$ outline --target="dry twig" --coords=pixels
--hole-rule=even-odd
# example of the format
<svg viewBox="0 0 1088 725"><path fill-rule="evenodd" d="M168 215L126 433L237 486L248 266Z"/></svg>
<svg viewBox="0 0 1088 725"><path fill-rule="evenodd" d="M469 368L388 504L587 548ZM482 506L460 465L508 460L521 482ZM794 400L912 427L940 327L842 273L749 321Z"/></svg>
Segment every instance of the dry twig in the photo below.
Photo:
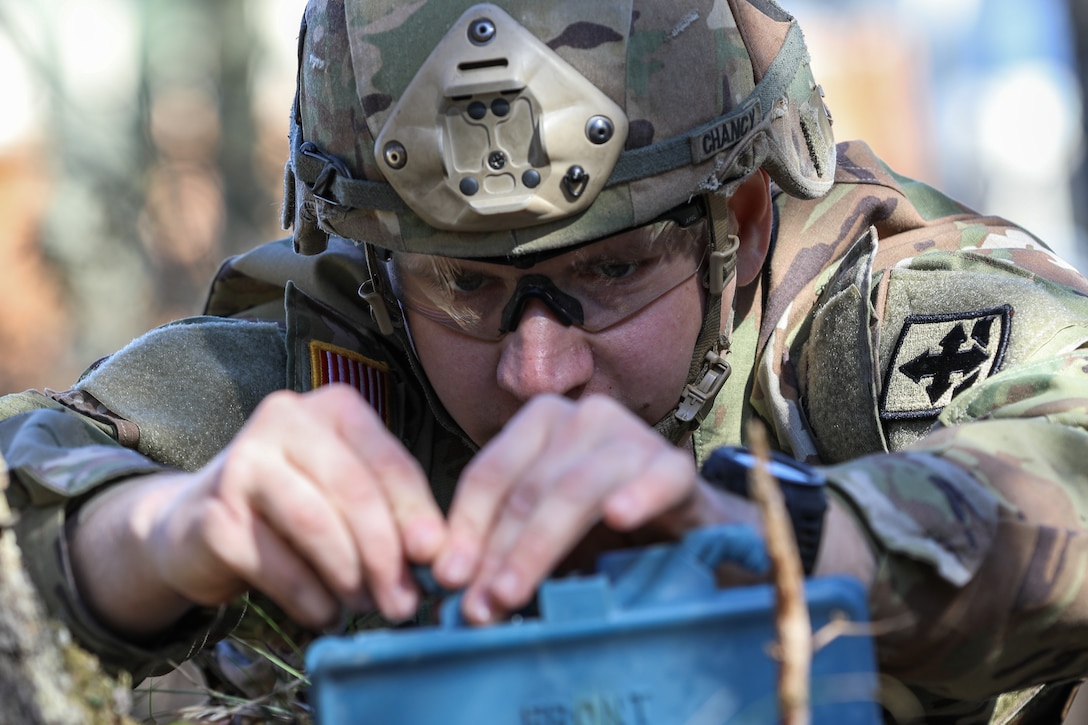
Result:
<svg viewBox="0 0 1088 725"><path fill-rule="evenodd" d="M775 592L776 625L780 663L778 687L778 700L782 725L807 725L810 721L810 673L813 650L813 635L804 590L804 577L795 537L780 488L765 464L752 467L749 477L749 491L761 514ZM759 423L749 425L749 439L753 455L763 464L769 460L769 446L765 430Z"/></svg>

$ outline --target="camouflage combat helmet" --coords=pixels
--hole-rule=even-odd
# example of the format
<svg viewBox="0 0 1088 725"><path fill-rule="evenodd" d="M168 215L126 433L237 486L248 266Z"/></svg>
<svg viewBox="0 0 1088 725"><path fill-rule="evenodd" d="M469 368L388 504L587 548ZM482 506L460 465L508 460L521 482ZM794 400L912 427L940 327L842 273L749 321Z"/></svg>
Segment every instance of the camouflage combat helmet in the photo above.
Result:
<svg viewBox="0 0 1088 725"><path fill-rule="evenodd" d="M560 250L651 222L678 206L702 197L709 218L711 265L706 319L692 361L687 392L660 429L674 440L701 420L729 371L723 356L729 337L719 307L724 284L735 265L736 245L729 240L727 198L744 179L762 167L786 193L813 199L830 189L836 163L829 116L809 68L807 51L797 22L772 0L615 0L500 0L482 5L460 0L310 0L300 33L298 90L292 116L291 153L285 180L285 228L293 225L296 250L307 254L321 252L330 234L365 244L373 277L361 289L384 333L394 335L401 313L383 281L378 258L396 252L508 260Z"/></svg>

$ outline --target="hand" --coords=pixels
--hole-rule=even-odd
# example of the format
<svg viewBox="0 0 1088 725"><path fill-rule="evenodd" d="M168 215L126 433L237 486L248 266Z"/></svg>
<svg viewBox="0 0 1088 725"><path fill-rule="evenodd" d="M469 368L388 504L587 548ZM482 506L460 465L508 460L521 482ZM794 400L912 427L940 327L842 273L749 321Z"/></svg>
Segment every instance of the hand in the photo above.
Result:
<svg viewBox="0 0 1088 725"><path fill-rule="evenodd" d="M620 403L600 395L575 401L555 396L540 396L530 401L472 461L461 476L448 519L448 537L432 568L438 581L450 588L466 587L463 603L465 618L474 623L491 622L527 604L540 582L580 543L600 544L600 524L612 531L644 539L676 538L690 528L716 522L752 520L755 512L745 503L712 490L698 477L692 452L673 445Z"/></svg>
<svg viewBox="0 0 1088 725"><path fill-rule="evenodd" d="M301 624L320 628L336 621L342 604L357 610L371 609L371 601L389 618L402 619L414 613L418 597L407 562L431 562L442 543L446 527L421 468L355 390L342 386L330 386L302 395L284 391L265 399L229 446L197 473L162 476L158 481L136 482L84 518L72 547L84 569L101 571L104 565L91 559L96 536L119 524L129 537L130 547L115 540L100 553L126 576L120 588L136 589L137 601L129 601L104 578L82 575L81 586L93 589L92 602L107 621L130 631L151 632L168 625L145 605L175 596L188 604L218 605L251 588L264 592Z"/></svg>

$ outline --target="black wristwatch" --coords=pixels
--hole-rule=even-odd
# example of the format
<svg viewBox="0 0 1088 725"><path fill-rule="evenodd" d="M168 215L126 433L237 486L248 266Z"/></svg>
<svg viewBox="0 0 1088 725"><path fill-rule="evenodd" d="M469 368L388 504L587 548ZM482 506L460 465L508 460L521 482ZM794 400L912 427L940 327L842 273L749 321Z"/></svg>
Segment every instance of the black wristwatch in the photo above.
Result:
<svg viewBox="0 0 1088 725"><path fill-rule="evenodd" d="M814 468L780 453L774 452L769 462L769 471L777 479L793 526L805 575L812 573L821 541L827 505L826 478ZM758 460L747 448L728 446L716 449L704 463L701 473L704 479L718 488L749 499L748 482L749 471Z"/></svg>

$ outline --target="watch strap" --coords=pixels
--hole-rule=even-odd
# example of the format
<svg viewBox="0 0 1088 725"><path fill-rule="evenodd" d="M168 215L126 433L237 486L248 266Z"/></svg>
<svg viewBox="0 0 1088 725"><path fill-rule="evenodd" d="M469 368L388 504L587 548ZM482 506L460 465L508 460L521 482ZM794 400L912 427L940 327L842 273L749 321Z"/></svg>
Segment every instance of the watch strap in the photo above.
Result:
<svg viewBox="0 0 1088 725"><path fill-rule="evenodd" d="M827 506L826 479L817 469L774 451L768 463L770 473L778 481L794 532L804 572L809 576L813 571L821 542ZM727 446L715 450L704 463L701 473L704 479L716 487L750 500L748 482L751 469L759 460L745 447Z"/></svg>

